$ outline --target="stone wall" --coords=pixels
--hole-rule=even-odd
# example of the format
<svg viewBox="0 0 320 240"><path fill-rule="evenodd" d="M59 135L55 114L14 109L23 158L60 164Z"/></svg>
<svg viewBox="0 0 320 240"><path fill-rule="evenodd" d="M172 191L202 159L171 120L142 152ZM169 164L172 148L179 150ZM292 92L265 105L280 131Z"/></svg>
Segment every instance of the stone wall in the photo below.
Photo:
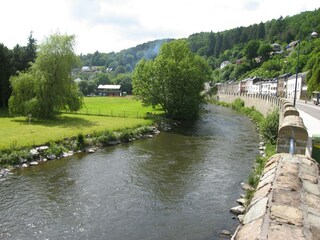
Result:
<svg viewBox="0 0 320 240"><path fill-rule="evenodd" d="M281 100L277 97L270 96L258 94L250 94L230 93L219 93L218 95L219 101L227 102L228 103L232 103L235 99L239 98L243 100L245 102L245 106L247 107L251 107L253 106L260 112L265 116L270 112L271 112L275 109L280 107L281 103Z"/></svg>
<svg viewBox="0 0 320 240"><path fill-rule="evenodd" d="M302 155L294 155L283 153L274 156L269 159L252 200L247 208L241 224L236 231L232 238L235 240L267 239L271 240L288 239L320 239L320 200L319 167L315 160Z"/></svg>

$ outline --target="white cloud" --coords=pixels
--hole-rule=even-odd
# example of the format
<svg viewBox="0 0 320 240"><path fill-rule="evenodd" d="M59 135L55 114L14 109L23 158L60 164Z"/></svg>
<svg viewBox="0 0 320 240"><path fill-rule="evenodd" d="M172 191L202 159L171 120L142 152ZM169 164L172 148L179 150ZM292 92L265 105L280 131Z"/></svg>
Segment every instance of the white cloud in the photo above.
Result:
<svg viewBox="0 0 320 240"><path fill-rule="evenodd" d="M35 38L40 42L47 36L58 30L62 33L73 34L77 36L77 51L85 53L97 51L104 52L117 51L137 45L147 41L164 38L174 38L187 37L191 34L203 31L211 31L215 32L269 20L282 16L293 15L304 11L319 8L315 0L307 0L294 2L286 0L186 0L68 0L10 0L2 3L0 18L0 42L12 49L16 43L26 45L28 35L32 30Z"/></svg>

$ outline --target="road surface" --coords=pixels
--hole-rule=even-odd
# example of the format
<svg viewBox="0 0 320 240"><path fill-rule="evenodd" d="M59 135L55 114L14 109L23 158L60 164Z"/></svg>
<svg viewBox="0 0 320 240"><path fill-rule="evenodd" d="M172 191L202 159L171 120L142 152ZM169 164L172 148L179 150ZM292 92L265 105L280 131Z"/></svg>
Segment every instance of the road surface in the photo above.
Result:
<svg viewBox="0 0 320 240"><path fill-rule="evenodd" d="M296 107L299 112L300 116L303 120L308 132L309 138L306 150L306 155L310 157L311 156L312 148L312 136L315 134L320 134L320 107L319 105L315 105L311 102L306 103L302 101L297 101L296 103Z"/></svg>

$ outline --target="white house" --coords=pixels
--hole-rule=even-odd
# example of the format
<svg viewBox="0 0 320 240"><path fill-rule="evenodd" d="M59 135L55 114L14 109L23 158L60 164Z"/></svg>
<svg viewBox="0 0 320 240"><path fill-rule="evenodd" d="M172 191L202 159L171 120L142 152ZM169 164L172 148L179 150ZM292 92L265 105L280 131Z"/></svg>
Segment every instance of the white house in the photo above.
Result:
<svg viewBox="0 0 320 240"><path fill-rule="evenodd" d="M277 94L277 80L270 80L272 81L261 82L261 94L265 95L276 96Z"/></svg>
<svg viewBox="0 0 320 240"><path fill-rule="evenodd" d="M257 94L261 93L261 88L260 90L261 86L260 81L263 81L263 79L258 77L253 77L255 78L250 78L246 79L246 84L245 89L246 87L246 92L249 94Z"/></svg>
<svg viewBox="0 0 320 240"><path fill-rule="evenodd" d="M88 66L83 66L81 69L82 72L87 72L91 71L90 67Z"/></svg>
<svg viewBox="0 0 320 240"><path fill-rule="evenodd" d="M222 69L228 65L232 64L231 63L230 61L223 61L220 65L220 69Z"/></svg>
<svg viewBox="0 0 320 240"><path fill-rule="evenodd" d="M305 97L307 88L306 87L306 80L307 72L303 72L305 73L298 73L298 75L296 79L296 74L293 75L287 79L286 89L287 93L287 98L292 99L294 98L295 92L295 86L297 81L296 94L296 99L301 99L302 96Z"/></svg>
<svg viewBox="0 0 320 240"><path fill-rule="evenodd" d="M278 81L279 80L275 79L271 81L270 82L270 95L274 96L278 96L278 92L277 94L278 88Z"/></svg>

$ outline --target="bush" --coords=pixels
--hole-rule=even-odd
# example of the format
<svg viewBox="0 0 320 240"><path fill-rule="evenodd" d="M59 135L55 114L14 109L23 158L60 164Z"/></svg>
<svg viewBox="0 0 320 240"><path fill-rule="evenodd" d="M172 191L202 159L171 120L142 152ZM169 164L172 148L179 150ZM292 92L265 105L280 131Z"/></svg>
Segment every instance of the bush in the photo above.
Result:
<svg viewBox="0 0 320 240"><path fill-rule="evenodd" d="M84 147L85 143L85 138L83 134L81 133L80 132L77 136L77 147L78 149L82 149Z"/></svg>
<svg viewBox="0 0 320 240"><path fill-rule="evenodd" d="M244 101L242 99L238 98L232 103L232 106L231 104L232 109L239 111L241 111L241 110L245 105Z"/></svg>
<svg viewBox="0 0 320 240"><path fill-rule="evenodd" d="M268 114L266 118L263 118L259 125L260 131L260 132L265 139L272 144L275 144L277 140L279 124L279 114L277 110L275 110L270 114Z"/></svg>
<svg viewBox="0 0 320 240"><path fill-rule="evenodd" d="M69 150L64 147L65 146L60 145L57 143L52 142L51 144L50 142L49 149L45 151L47 155L51 155L60 156L63 152L67 152Z"/></svg>

